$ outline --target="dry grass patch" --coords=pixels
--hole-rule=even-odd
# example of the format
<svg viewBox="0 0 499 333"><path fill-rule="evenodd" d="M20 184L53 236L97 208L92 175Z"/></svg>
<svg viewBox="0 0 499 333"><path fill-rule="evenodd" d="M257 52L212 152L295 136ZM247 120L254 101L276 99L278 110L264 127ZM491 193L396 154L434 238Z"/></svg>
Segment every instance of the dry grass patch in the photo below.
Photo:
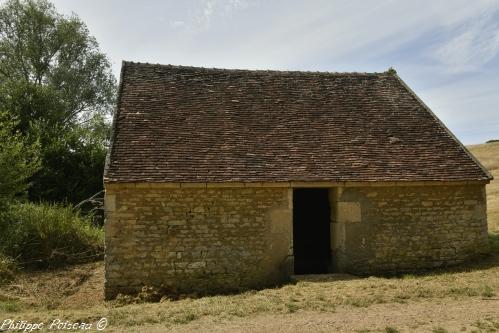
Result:
<svg viewBox="0 0 499 333"><path fill-rule="evenodd" d="M499 257L494 257L479 264L419 276L411 275L395 278L376 277L342 280L332 280L302 281L277 288L254 291L233 295L224 295L174 301L167 300L160 303L150 303L123 305L116 302L97 301L86 309L68 310L65 300L72 298L76 293L73 281L78 281L78 272L83 275L103 274L101 264L85 265L86 269L69 271L67 277L53 276L60 273L45 272L46 276L38 276L38 280L47 281L51 278L66 281L52 283L53 287L61 290L51 296L58 301L50 300L50 293L42 288L48 288L43 282L38 287L24 288L24 293L16 293L13 287L3 287L2 292L16 304L0 307L0 317L47 321L54 318L64 318L70 320L80 320L95 321L106 315L113 327L136 327L159 324L165 327L182 325L202 319L209 319L215 322L230 321L237 318L252 317L263 314L269 315L290 314L302 311L311 311L321 313L333 313L339 308L365 308L376 304L389 303L402 304L413 302L433 300L437 302L451 299L480 298L495 298L499 293ZM46 300L36 303L32 298L35 291ZM94 293L102 295L102 285L96 283ZM85 288L91 277L78 288ZM32 284L36 284L35 280L30 280Z"/></svg>

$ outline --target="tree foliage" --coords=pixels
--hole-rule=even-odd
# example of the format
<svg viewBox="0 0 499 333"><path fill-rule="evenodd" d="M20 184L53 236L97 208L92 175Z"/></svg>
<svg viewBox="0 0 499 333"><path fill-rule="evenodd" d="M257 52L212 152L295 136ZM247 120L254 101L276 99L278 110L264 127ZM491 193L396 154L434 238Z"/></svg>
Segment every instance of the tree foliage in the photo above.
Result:
<svg viewBox="0 0 499 333"><path fill-rule="evenodd" d="M15 131L16 122L9 118L6 113L0 113L0 208L11 201L17 196L25 194L28 187L28 180L37 170L39 166L39 161L38 157L39 149L38 143L36 142L30 144L20 133Z"/></svg>
<svg viewBox="0 0 499 333"><path fill-rule="evenodd" d="M32 179L30 198L40 200L79 202L102 188L102 173L109 134L109 120L114 100L116 85L109 60L99 49L97 41L90 34L85 24L76 15L64 16L58 13L52 4L45 0L8 0L0 9L0 110L19 120L17 127L26 139L39 142L42 166Z"/></svg>

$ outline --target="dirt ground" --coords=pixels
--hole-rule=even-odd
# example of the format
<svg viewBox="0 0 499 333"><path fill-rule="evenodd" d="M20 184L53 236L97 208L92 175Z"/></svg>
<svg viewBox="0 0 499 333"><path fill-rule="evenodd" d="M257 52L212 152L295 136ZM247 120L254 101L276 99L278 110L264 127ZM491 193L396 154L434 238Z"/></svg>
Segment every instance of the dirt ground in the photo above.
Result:
<svg viewBox="0 0 499 333"><path fill-rule="evenodd" d="M129 332L176 332L180 333L209 332L231 333L262 332L274 333L295 332L397 332L496 332L499 328L499 299L485 300L478 298L469 300L442 299L435 301L427 301L404 304L379 304L364 308L345 308L329 313L302 311L291 314L269 315L262 315L223 322L210 320L209 318L182 326L176 326L168 328L158 325L140 327Z"/></svg>
<svg viewBox="0 0 499 333"><path fill-rule="evenodd" d="M49 320L53 318L65 318L72 321L95 321L102 317L108 318L110 323L104 332L222 332L226 333L245 332L428 332L499 332L499 274L499 260L492 260L484 266L474 267L468 270L444 273L434 276L411 277L404 279L373 278L359 279L352 276L341 276L324 279L308 279L295 285L237 296L219 296L211 297L216 300L212 303L209 297L193 300L127 305L103 302L103 263L99 262L77 266L65 270L41 272L21 273L15 282L0 288L0 300L5 299L17 300L21 306L17 310L4 312L0 311L0 319L13 318L20 320ZM271 306L260 311L238 314L231 309L235 297L248 304L258 305L253 298L260 294L266 298L284 297L276 302L286 303L288 296L302 295L303 305L285 313ZM372 293L363 295L364 291L371 289L395 296L380 299L377 295L375 301L366 303L346 302L318 308L310 303L313 299L332 298L326 291L343 292L349 298L357 296L368 300ZM221 306L227 310L195 316L191 307L198 302L200 307ZM482 282L490 286L487 293L473 292L473 285L466 280L474 280L479 288ZM429 285L426 297L415 297L410 290ZM460 290L462 285L470 285L468 289ZM183 315L174 318L169 312Z"/></svg>
<svg viewBox="0 0 499 333"><path fill-rule="evenodd" d="M0 288L0 299L5 298L17 299L27 308L45 308L49 310L58 308L69 309L81 309L90 308L103 303L104 268L103 261L51 271L45 271L25 272L19 273L15 281L7 285Z"/></svg>

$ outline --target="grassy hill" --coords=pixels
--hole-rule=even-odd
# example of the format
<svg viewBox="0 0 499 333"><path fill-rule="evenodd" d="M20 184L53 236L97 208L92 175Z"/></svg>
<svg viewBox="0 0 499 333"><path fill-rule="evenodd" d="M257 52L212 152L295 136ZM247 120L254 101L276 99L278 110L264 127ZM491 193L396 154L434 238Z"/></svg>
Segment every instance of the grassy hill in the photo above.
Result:
<svg viewBox="0 0 499 333"><path fill-rule="evenodd" d="M104 271L102 261L53 271L21 272L14 281L0 287L0 325L4 319L22 320L49 323L57 319L73 322L89 322L94 324L103 317L107 318L109 325L104 332L337 332L499 332L499 248L495 248L491 256L470 264L420 275L411 275L394 278L377 277L361 278L345 275L336 275L330 278L306 280L276 288L233 295L181 299L176 301L166 300L158 303L129 304L123 301L103 302ZM488 203L489 229L494 232L499 231L499 142L468 147L471 151L492 173L496 179L487 187Z"/></svg>
<svg viewBox="0 0 499 333"><path fill-rule="evenodd" d="M487 203L488 213L489 229L490 231L499 232L499 142L490 143L470 146L468 148L489 171L491 172L495 179L487 186Z"/></svg>

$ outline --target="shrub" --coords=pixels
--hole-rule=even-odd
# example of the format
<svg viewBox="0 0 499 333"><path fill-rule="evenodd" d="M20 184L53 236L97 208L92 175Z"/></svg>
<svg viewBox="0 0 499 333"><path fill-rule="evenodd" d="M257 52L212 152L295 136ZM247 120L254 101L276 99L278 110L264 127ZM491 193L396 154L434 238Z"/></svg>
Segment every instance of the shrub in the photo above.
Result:
<svg viewBox="0 0 499 333"><path fill-rule="evenodd" d="M22 267L38 267L57 266L63 264L85 262L100 258L103 254L103 230L92 225L90 216L84 217L78 212L74 212L72 206L65 206L58 204L50 204L18 203L11 205L0 219L0 227L3 232L0 235L0 252L15 259Z"/></svg>
<svg viewBox="0 0 499 333"><path fill-rule="evenodd" d="M0 253L0 285L3 283L11 281L14 277L14 273L16 269L15 261L11 258L4 255Z"/></svg>

